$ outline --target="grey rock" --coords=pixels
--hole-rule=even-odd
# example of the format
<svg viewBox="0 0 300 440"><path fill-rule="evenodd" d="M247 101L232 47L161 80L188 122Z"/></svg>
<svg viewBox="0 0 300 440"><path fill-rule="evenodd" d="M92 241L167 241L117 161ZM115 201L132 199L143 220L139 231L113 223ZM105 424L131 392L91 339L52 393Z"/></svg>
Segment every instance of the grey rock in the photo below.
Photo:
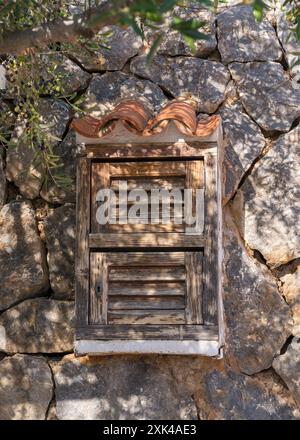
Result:
<svg viewBox="0 0 300 440"><path fill-rule="evenodd" d="M45 420L47 409L53 393L53 386L51 372L46 360L42 357L34 357L27 355L17 354L13 356L4 358L0 363L0 420Z"/></svg>
<svg viewBox="0 0 300 440"><path fill-rule="evenodd" d="M150 81L136 78L120 72L109 72L101 76L94 75L85 96L85 101L83 105L84 109L90 114L95 117L103 116L108 111L112 110L121 99L130 98L138 99L144 102L150 111L158 111L167 101L161 89Z"/></svg>
<svg viewBox="0 0 300 440"><path fill-rule="evenodd" d="M142 77L147 78L159 85L174 97L189 93L197 102L198 106L198 111L205 113L212 113L216 111L220 104L224 101L226 86L229 81L230 77L228 70L219 62L190 57L167 57L160 55L155 56L150 65L147 65L146 56L142 55L132 60L131 65L131 71L136 74Z"/></svg>
<svg viewBox="0 0 300 440"><path fill-rule="evenodd" d="M70 15L80 14L85 12L86 8L86 1L84 0L73 0L68 3L68 10ZM104 0L101 0L97 3L100 3Z"/></svg>
<svg viewBox="0 0 300 440"><path fill-rule="evenodd" d="M74 255L75 251L75 206L71 204L67 204L63 206L55 209L52 213L48 215L45 221L45 227L46 243L48 251L47 257L48 261L50 281L51 286L54 293L54 298L61 299L69 299L74 297L75 269Z"/></svg>
<svg viewBox="0 0 300 440"><path fill-rule="evenodd" d="M17 148L9 149L7 153L7 167L6 171L8 180L13 182L19 189L22 195L30 199L32 199L38 196L44 180L44 174L43 166L34 160L35 151L31 148L27 144L23 137L26 125L26 120L18 119L12 138L18 144ZM56 138L49 137L49 143L53 146L58 143L57 138L61 138L66 129L70 116L70 111L69 106L62 101L51 99L42 99L39 108L41 119L41 124L49 126L48 131L49 135ZM35 145L36 151L43 146Z"/></svg>
<svg viewBox="0 0 300 440"><path fill-rule="evenodd" d="M248 114L266 131L281 131L285 132L289 131L294 120L300 116L300 87L289 79L288 75L284 71L282 66L278 63L270 62L263 63L259 62L243 63L234 63L229 66L232 76L237 85L239 94L243 105Z"/></svg>
<svg viewBox="0 0 300 440"><path fill-rule="evenodd" d="M73 347L73 343L74 333L73 329L74 311L74 303L70 301L60 301L44 298L38 298L24 301L16 306L5 311L0 317L0 350L10 353L57 353L71 351Z"/></svg>
<svg viewBox="0 0 300 440"><path fill-rule="evenodd" d="M120 358L109 358L90 360L86 358L76 359L72 356L67 356L59 363L53 366L54 378L56 386L57 417L61 420L80 420L84 419L103 420L197 420L197 413L195 404L189 393L178 384L171 376L169 370L159 369L155 363L141 358L132 358L128 359Z"/></svg>
<svg viewBox="0 0 300 440"><path fill-rule="evenodd" d="M131 27L124 29L118 26L112 25L114 26L106 27L93 39L91 47L86 47L82 45L74 52L70 52L71 56L79 62L86 70L94 72L97 71L112 71L121 70L129 59L136 55L142 46L142 38L135 33Z"/></svg>
<svg viewBox="0 0 300 440"><path fill-rule="evenodd" d="M0 283L1 287L0 300L0 310L6 309L15 303L27 298L39 295L46 291L49 284L47 272L45 253L40 238L38 234L34 211L29 202L12 202L5 205L0 212Z"/></svg>
<svg viewBox="0 0 300 440"><path fill-rule="evenodd" d="M237 189L240 182L245 173L250 167L255 159L260 155L266 143L264 137L259 128L243 110L242 106L238 103L228 104L221 107L219 113L222 119L222 125L224 132L224 164L225 168L224 201L227 202L234 194Z"/></svg>
<svg viewBox="0 0 300 440"><path fill-rule="evenodd" d="M296 63L299 61L299 56L295 54L300 52L300 43L297 39L291 27L291 23L287 21L286 13L276 11L276 18L277 34L280 41L284 50L285 56L288 63L289 69L292 76L296 81L300 81L300 65Z"/></svg>
<svg viewBox="0 0 300 440"><path fill-rule="evenodd" d="M300 338L294 337L292 341L288 347L285 353L278 357L274 359L273 366L275 370L285 382L299 406L300 406Z"/></svg>
<svg viewBox="0 0 300 440"><path fill-rule="evenodd" d="M298 127L287 134L281 136L273 143L272 147L268 152L255 166L252 172L237 193L234 203L234 207L241 235L250 247L259 251L270 266L276 267L286 263L300 256L300 190L297 184L300 180L299 142L300 128Z"/></svg>
<svg viewBox="0 0 300 440"><path fill-rule="evenodd" d="M271 24L266 19L260 22L256 20L253 14L252 6L242 6L244 5L230 8L221 13L217 18L218 46L222 60L226 64L234 61L243 62L256 61L279 60L283 54L274 29Z"/></svg>
<svg viewBox="0 0 300 440"><path fill-rule="evenodd" d="M53 149L54 153L60 157L61 164L63 165L60 169L60 173L63 177L68 179L70 181L62 182L54 182L53 179L49 178L43 184L40 194L43 199L50 203L56 204L75 203L76 197L76 138L74 130L70 130L62 142L58 143Z"/></svg>
<svg viewBox="0 0 300 440"><path fill-rule="evenodd" d="M0 65L0 90L5 90L7 85L6 74L6 70L4 66L2 65Z"/></svg>
<svg viewBox="0 0 300 440"><path fill-rule="evenodd" d="M205 407L209 407L207 413L200 408L200 418L208 418L212 420L290 420L299 419L299 413L295 405L285 396L281 396L278 392L274 391L270 385L263 380L255 378L251 378L229 370L221 371L213 370L205 375L203 380L204 384Z"/></svg>
<svg viewBox="0 0 300 440"><path fill-rule="evenodd" d="M281 288L283 296L289 305L291 309L293 317L294 322L292 331L294 335L300 337L300 261L296 258L291 264L292 267L288 266L282 266L285 270L279 272L278 276L279 276L281 282L283 283Z"/></svg>
<svg viewBox="0 0 300 440"><path fill-rule="evenodd" d="M289 308L279 294L275 278L271 276L267 268L249 255L243 244L238 232L227 208L225 217L224 258L224 305L227 331L226 340L226 350L228 358L237 366L239 370L247 374L253 374L268 368L272 365L274 357L279 354L281 348L290 334L292 326L292 320Z"/></svg>
<svg viewBox="0 0 300 440"><path fill-rule="evenodd" d="M173 12L168 20L166 20L166 26L163 27L158 31L153 32L153 29L146 29L145 33L148 38L148 44L151 46L157 37L158 32L163 33L164 37L158 49L158 53L173 56L190 56L205 57L212 53L216 49L217 45L216 34L215 17L211 11L203 9L199 4L195 3L187 7L182 7L178 6L174 7ZM186 20L194 19L200 22L205 22L205 25L199 28L199 31L204 34L206 38L204 39L195 40L194 50L187 44L182 34L170 28L171 21L173 16Z"/></svg>
<svg viewBox="0 0 300 440"><path fill-rule="evenodd" d="M91 76L90 74L82 69L74 62L66 56L59 53L54 53L50 55L42 55L42 59L45 64L45 69L42 70L41 79L42 83L40 87L45 88L45 92L51 93L49 94L68 96L74 93L82 90L87 86ZM55 88L57 79L59 79L58 83L60 87L58 91Z"/></svg>

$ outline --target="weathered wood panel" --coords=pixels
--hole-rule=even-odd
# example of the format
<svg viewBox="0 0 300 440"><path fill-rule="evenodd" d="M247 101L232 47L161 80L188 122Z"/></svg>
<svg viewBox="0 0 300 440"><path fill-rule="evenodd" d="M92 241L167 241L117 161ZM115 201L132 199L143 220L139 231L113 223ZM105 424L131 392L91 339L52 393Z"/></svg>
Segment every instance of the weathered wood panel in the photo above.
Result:
<svg viewBox="0 0 300 440"><path fill-rule="evenodd" d="M218 220L217 197L216 179L217 175L217 163L215 155L206 155L205 160L205 227L204 234L205 238L204 249L204 254L203 271L204 275L203 304L203 315L205 324L216 324L218 319L217 315L218 299L218 292L217 288L218 284Z"/></svg>
<svg viewBox="0 0 300 440"><path fill-rule="evenodd" d="M184 252L176 252L168 251L167 253L163 252L158 253L156 252L115 252L111 251L105 255L107 255L107 260L111 265L116 266L134 266L138 265L142 262L143 266L157 266L158 264L161 266L179 266L185 264Z"/></svg>
<svg viewBox="0 0 300 440"><path fill-rule="evenodd" d="M170 296L185 296L186 292L186 286L185 281L173 282L156 283L152 282L142 282L134 283L131 281L127 282L111 282L110 285L110 292L109 290L110 297L115 295L120 296L124 296L128 297L133 296L149 296L153 297Z"/></svg>
<svg viewBox="0 0 300 440"><path fill-rule="evenodd" d="M206 154L216 150L216 144L208 142L207 143L191 142L179 142L175 143L157 143L153 145L145 145L141 144L137 145L111 144L99 145L95 146L87 144L85 152L90 158L104 159L108 161L117 160L124 158L133 160L136 159L145 159L147 158L152 159L163 158L167 159L178 158L203 158Z"/></svg>
<svg viewBox="0 0 300 440"><path fill-rule="evenodd" d="M78 187L76 204L77 208L76 213L76 253L75 257L76 277L76 283L75 287L76 295L76 299L75 303L76 309L76 326L88 325L88 303L89 281L89 242L88 242L90 223L90 206L89 202L90 192L90 160L83 157L78 159L77 166L77 189Z"/></svg>
<svg viewBox="0 0 300 440"><path fill-rule="evenodd" d="M162 297L137 296L133 299L122 296L117 296L109 299L109 311L118 310L145 310L152 309L165 310L185 309L185 298L183 297L164 296Z"/></svg>
<svg viewBox="0 0 300 440"><path fill-rule="evenodd" d="M131 268L113 267L110 269L109 278L110 281L133 281L131 282L140 281L184 281L186 277L185 267L178 267L174 268L162 267L149 267L145 266L141 267L136 266ZM143 261L141 260L140 264L142 265Z"/></svg>
<svg viewBox="0 0 300 440"><path fill-rule="evenodd" d="M158 162L138 162L116 163L109 163L109 173L112 177L141 176L151 176L155 177L174 176L185 176L186 172L186 166L184 162L162 162L156 161Z"/></svg>
<svg viewBox="0 0 300 440"><path fill-rule="evenodd" d="M146 324L150 325L161 324L185 324L185 318L184 311L164 310L147 311L135 310L128 310L124 311L108 311L108 322L111 324L133 324L131 325L140 324Z"/></svg>
<svg viewBox="0 0 300 440"><path fill-rule="evenodd" d="M102 324L107 324L107 313L108 291L108 278L107 261L105 253L91 253L90 256L90 315L89 323L93 324L97 323Z"/></svg>
<svg viewBox="0 0 300 440"><path fill-rule="evenodd" d="M205 241L204 236L192 235L187 235L179 233L125 233L121 234L106 233L102 234L89 234L89 248L103 248L101 249L112 248L160 248L200 248L204 246Z"/></svg>
<svg viewBox="0 0 300 440"><path fill-rule="evenodd" d="M202 264L203 254L199 252L188 252L185 254L186 272L186 286L187 294L186 317L186 324L200 324L203 322L202 311L202 295L203 285Z"/></svg>
<svg viewBox="0 0 300 440"><path fill-rule="evenodd" d="M98 191L107 188L109 188L110 184L109 168L109 164L105 163L98 163L92 165L91 181L91 230L99 232L108 232L108 224L101 225L97 222L96 215L97 209L99 205L97 201L97 195Z"/></svg>
<svg viewBox="0 0 300 440"><path fill-rule="evenodd" d="M218 330L217 326L191 325L142 325L138 324L134 325L127 325L121 324L117 326L114 324L108 324L104 326L97 326L81 327L77 328L76 339L101 339L105 340L118 339L130 339L141 340L145 339L172 340L218 340Z"/></svg>

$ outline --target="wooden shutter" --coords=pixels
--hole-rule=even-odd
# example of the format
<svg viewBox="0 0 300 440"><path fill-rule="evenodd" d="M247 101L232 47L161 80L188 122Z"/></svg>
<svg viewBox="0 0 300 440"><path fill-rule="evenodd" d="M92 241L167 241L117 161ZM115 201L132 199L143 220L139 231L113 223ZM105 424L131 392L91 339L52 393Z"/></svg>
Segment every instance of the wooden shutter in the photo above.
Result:
<svg viewBox="0 0 300 440"><path fill-rule="evenodd" d="M148 214L147 218L141 217L141 221L136 224L115 224L99 225L96 219L97 203L97 194L99 190L109 188L118 191L120 181L126 181L128 191L140 188L144 189L149 196L150 201L150 191L156 189L177 190L182 192L186 188L204 188L203 160L194 161L176 162L172 161L164 162L138 162L116 163L95 163L92 167L91 229L93 233L110 233L111 235L105 237L98 234L97 240L101 240L113 247L127 240L129 246L134 239L133 245L139 245L137 241L138 235L132 237L127 233L142 233L143 238L145 233L168 233L181 233L185 232L186 224L179 224L175 221L178 210L176 210L176 204L172 204L170 208L170 222L166 223L165 221L158 224L151 224L150 219L151 211L156 209L161 213L160 220L165 220L161 211L161 204L156 207L147 207ZM120 214L124 208L117 196L116 218L118 219ZM154 237L149 235L149 241L156 241ZM129 210L131 206L129 201L125 209ZM170 240L175 236L170 235ZM122 233L121 242L119 241L120 237ZM97 242L102 246L101 242Z"/></svg>
<svg viewBox="0 0 300 440"><path fill-rule="evenodd" d="M202 314L202 252L124 252L116 253L112 252L104 253L92 252L91 257L91 293L90 324L199 324L203 323Z"/></svg>
<svg viewBox="0 0 300 440"><path fill-rule="evenodd" d="M102 342L117 341L158 341L203 341L203 353L209 352L207 346L211 341L218 346L218 300L219 278L218 244L220 240L220 214L218 210L216 148L211 148L197 157L167 158L159 160L141 158L109 161L95 157L80 158L79 173L78 217L80 224L78 231L80 242L77 249L84 254L77 257L77 287L76 291L77 319L76 339ZM118 189L119 180L127 181L127 191L142 187L148 195L152 189L176 189L182 191L186 188L193 188L193 215L196 208L195 198L196 190L201 189L204 193L204 207L198 207L203 214L192 234L187 224L176 222L176 205L171 206L170 221L157 224L145 223L143 214L135 224L100 224L95 220L98 207L97 194L101 189ZM116 218L125 208L117 193ZM118 155L122 156L124 150L120 147ZM147 220L152 209L148 205ZM189 151L187 146L184 153L188 156ZM92 146L91 156L96 155ZM161 214L161 205L156 208ZM122 351L121 347L111 352ZM162 347L157 352L165 352ZM101 349L108 352L101 344ZM131 209L128 203L126 210ZM84 179L84 186L80 183Z"/></svg>

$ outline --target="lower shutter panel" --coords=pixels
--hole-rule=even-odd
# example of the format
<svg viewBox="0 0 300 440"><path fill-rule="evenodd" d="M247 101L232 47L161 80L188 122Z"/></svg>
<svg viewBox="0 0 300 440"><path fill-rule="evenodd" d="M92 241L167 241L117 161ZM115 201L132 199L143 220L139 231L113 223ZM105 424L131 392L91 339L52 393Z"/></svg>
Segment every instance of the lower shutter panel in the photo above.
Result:
<svg viewBox="0 0 300 440"><path fill-rule="evenodd" d="M155 324L199 324L203 323L202 314L202 252L116 252L103 253L95 252L91 253L90 324L144 324L148 325Z"/></svg>

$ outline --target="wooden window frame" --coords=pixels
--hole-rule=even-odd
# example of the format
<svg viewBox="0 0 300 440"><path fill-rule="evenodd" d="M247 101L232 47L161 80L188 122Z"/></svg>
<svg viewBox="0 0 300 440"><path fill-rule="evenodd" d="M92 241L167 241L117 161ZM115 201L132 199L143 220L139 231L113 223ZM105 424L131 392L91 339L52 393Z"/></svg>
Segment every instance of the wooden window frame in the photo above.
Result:
<svg viewBox="0 0 300 440"><path fill-rule="evenodd" d="M145 353L186 354L222 357L222 348L224 344L224 333L222 295L222 225L221 192L222 138L219 132L211 141L188 141L121 144L103 142L98 144L79 144L77 163L77 210L76 283L76 316L75 351L77 355L87 354L92 355L124 353ZM204 260L203 314L204 318L201 331L195 326L178 325L174 333L174 325L118 325L119 340L111 339L116 325L108 324L104 328L96 325L92 326L88 323L89 309L90 269L90 248L106 247L103 241L99 242L99 234L90 234L91 212L90 202L91 182L91 166L94 161L106 162L135 161L142 161L147 160L203 160L205 165L206 192L205 197L207 209L205 216L209 216L210 222L206 221L203 237L191 236L191 247L202 246L209 251ZM216 307L218 311L218 323L211 312ZM143 339L144 331L151 332L151 339ZM162 241L160 248L171 246L167 241Z"/></svg>

